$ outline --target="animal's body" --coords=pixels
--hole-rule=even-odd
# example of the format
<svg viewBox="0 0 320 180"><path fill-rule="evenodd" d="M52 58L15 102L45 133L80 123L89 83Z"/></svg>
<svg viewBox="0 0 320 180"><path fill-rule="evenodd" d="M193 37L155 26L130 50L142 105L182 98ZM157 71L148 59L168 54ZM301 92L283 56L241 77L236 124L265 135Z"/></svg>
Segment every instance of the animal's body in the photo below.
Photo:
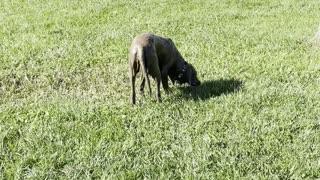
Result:
<svg viewBox="0 0 320 180"><path fill-rule="evenodd" d="M142 81L140 85L140 91L142 95L143 93L146 80L149 91L150 95L151 95L150 81L148 75L152 76L156 83L156 92L158 101L161 102L160 83L161 81L163 87L166 92L169 92L168 79L168 75L173 83L176 81L181 84L186 82L192 86L196 86L200 85L200 81L198 80L196 72L192 65L187 63L181 55L175 46L172 40L168 38L164 38L153 34L147 33L143 33L134 38L134 39L129 50L129 62L131 89L131 100L134 105L136 102L135 83L136 75L141 69L142 73Z"/></svg>

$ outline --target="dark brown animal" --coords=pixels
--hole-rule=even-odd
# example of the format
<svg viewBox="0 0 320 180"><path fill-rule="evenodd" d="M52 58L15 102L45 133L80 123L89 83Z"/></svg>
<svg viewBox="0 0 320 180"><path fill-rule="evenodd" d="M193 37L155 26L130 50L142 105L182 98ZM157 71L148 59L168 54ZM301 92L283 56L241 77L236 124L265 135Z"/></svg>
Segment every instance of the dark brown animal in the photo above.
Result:
<svg viewBox="0 0 320 180"><path fill-rule="evenodd" d="M129 52L130 79L131 85L131 100L134 105L136 102L135 83L136 75L140 69L143 73L141 77L142 81L140 85L140 91L142 95L143 93L146 80L150 95L151 93L150 83L148 75L150 75L155 79L156 85L156 91L158 102L161 102L160 85L160 80L164 89L167 93L169 92L168 79L168 75L172 82L181 84L183 83L187 83L191 86L196 86L200 85L200 81L198 80L196 71L192 65L187 63L181 55L175 46L172 40L168 38L165 38L148 33L144 33L137 36L132 42Z"/></svg>

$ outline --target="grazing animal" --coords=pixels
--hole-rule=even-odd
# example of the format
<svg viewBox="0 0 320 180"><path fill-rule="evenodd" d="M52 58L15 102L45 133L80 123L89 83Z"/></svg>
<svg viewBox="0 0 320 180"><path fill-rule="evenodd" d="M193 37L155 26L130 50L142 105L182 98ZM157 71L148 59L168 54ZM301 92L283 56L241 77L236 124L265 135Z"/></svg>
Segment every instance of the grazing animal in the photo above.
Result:
<svg viewBox="0 0 320 180"><path fill-rule="evenodd" d="M142 81L140 85L140 93L143 94L144 90L145 83L147 80L147 85L151 97L151 92L150 83L148 75L152 76L156 83L156 93L158 102L161 102L160 85L160 81L167 94L169 92L168 79L168 75L173 83L177 83L180 84L187 83L191 86L196 86L200 85L195 68L190 64L186 62L177 49L174 44L172 40L168 38L164 38L153 34L147 33L143 33L134 38L134 39L129 50L129 57L128 57L130 69L130 73L129 73L131 85L131 98L132 104L136 103L135 83L136 75L141 69L142 75L141 77Z"/></svg>

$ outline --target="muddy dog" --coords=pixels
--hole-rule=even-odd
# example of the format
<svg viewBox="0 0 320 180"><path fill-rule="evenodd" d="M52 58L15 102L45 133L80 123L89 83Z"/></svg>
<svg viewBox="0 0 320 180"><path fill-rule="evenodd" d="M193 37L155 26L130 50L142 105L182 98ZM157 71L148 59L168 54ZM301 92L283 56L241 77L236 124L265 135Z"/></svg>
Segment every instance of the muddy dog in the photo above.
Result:
<svg viewBox="0 0 320 180"><path fill-rule="evenodd" d="M195 69L192 65L187 63L181 55L175 46L172 40L168 38L164 38L153 34L147 33L143 33L134 38L134 39L129 50L129 65L130 73L129 73L131 85L131 96L132 104L136 103L135 83L136 75L141 69L142 75L141 77L142 81L140 85L140 93L143 94L145 83L146 80L150 95L151 93L150 83L148 75L152 76L156 83L156 93L158 102L161 102L160 85L160 80L164 89L167 93L169 92L168 79L168 75L173 83L182 84L187 83L191 86L197 86L201 84L197 77L197 73Z"/></svg>

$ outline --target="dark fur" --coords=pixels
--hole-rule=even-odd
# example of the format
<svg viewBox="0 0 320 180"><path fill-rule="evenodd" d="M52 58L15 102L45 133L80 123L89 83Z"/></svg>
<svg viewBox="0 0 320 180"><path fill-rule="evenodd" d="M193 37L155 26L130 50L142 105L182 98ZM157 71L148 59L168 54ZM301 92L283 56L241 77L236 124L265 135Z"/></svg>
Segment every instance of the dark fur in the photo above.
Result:
<svg viewBox="0 0 320 180"><path fill-rule="evenodd" d="M135 96L136 98L135 89L135 83L136 75L140 69L143 73L141 77L142 77L142 81L140 85L140 92L143 93L145 82L146 81L151 96L150 82L148 76L151 75L155 80L156 84L157 98L159 102L161 102L160 85L160 80L164 89L167 93L169 91L168 80L168 75L172 82L181 84L183 83L187 83L192 86L197 86L201 84L197 77L197 74L193 66L185 61L175 46L172 40L168 38L164 38L148 33L144 33L137 36L133 41L129 50L129 58L131 89L132 87L131 95L131 99L133 104L135 104Z"/></svg>

